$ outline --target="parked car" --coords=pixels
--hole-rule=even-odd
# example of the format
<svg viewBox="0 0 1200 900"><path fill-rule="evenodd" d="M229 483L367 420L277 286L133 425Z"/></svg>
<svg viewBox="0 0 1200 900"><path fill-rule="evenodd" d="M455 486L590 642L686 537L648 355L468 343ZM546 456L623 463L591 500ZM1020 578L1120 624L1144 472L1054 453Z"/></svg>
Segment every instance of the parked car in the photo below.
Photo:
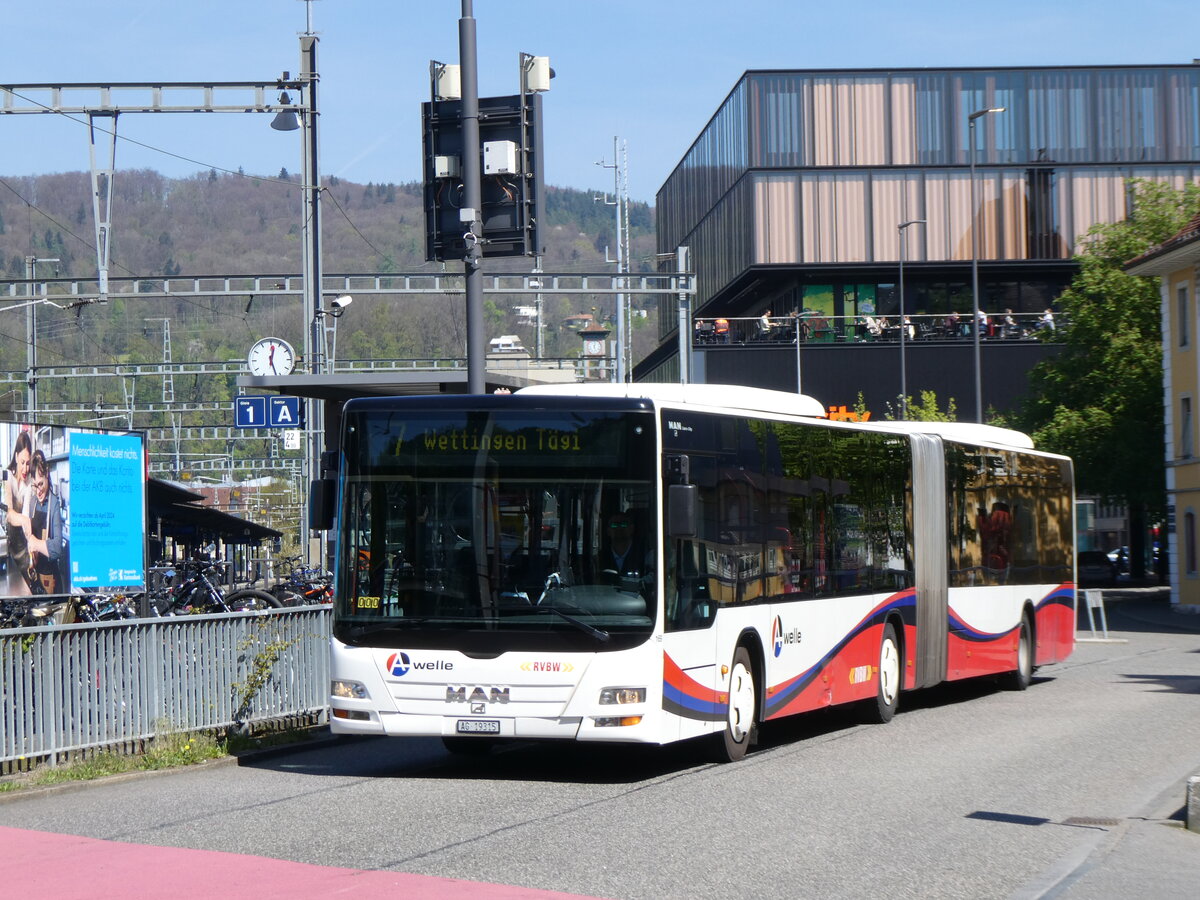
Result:
<svg viewBox="0 0 1200 900"><path fill-rule="evenodd" d="M1118 571L1116 566L1104 551L1093 550L1079 552L1076 559L1078 584L1085 586L1111 586L1116 583Z"/></svg>
<svg viewBox="0 0 1200 900"><path fill-rule="evenodd" d="M1107 557L1116 568L1119 573L1126 573L1129 569L1129 549L1126 545L1108 552Z"/></svg>

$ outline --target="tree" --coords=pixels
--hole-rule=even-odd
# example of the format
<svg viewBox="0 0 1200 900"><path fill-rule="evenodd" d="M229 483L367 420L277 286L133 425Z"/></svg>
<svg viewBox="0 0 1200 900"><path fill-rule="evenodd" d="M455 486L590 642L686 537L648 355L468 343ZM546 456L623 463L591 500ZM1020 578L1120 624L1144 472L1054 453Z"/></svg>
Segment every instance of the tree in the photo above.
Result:
<svg viewBox="0 0 1200 900"><path fill-rule="evenodd" d="M1091 227L1076 258L1080 270L1060 299L1062 353L1036 366L1030 373L1031 396L1018 416L1021 427L1032 434L1039 447L1073 457L1080 491L1094 494L1107 501L1123 501L1129 510L1132 576L1144 575L1144 544L1147 516L1161 517L1165 507L1165 477L1162 463L1164 423L1159 289L1157 279L1125 274L1124 264L1177 233L1200 208L1200 185L1189 184L1179 191L1167 184L1136 179L1131 181L1132 214L1124 221Z"/></svg>
<svg viewBox="0 0 1200 900"><path fill-rule="evenodd" d="M945 411L940 409L936 392L929 390L921 390L919 394L919 399L915 400L910 396L906 398L907 418L913 421L942 422L952 422L957 421L957 410L955 398L949 398ZM895 409L891 403L886 404L888 412L882 417L886 420L896 420L900 418L899 411L900 404L898 400Z"/></svg>

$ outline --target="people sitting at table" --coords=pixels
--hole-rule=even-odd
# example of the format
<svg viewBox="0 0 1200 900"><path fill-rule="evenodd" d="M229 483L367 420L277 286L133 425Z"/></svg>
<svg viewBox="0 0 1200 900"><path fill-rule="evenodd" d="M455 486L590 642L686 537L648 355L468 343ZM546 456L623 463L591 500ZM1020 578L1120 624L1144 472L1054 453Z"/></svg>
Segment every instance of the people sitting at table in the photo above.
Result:
<svg viewBox="0 0 1200 900"><path fill-rule="evenodd" d="M862 340L868 341L872 341L881 339L883 335L883 327L879 320L870 315L863 315L861 318L861 330Z"/></svg>
<svg viewBox="0 0 1200 900"><path fill-rule="evenodd" d="M985 311L981 309L978 312L976 325L980 337L989 336L991 333L991 322L989 317Z"/></svg>
<svg viewBox="0 0 1200 900"><path fill-rule="evenodd" d="M767 308L761 316L759 322L759 334L760 338L765 340L770 339L775 335L778 325L771 318L771 309Z"/></svg>
<svg viewBox="0 0 1200 900"><path fill-rule="evenodd" d="M1015 318L1011 308L1006 308L1002 325L1003 330L1001 336L1007 338L1020 337L1020 328Z"/></svg>

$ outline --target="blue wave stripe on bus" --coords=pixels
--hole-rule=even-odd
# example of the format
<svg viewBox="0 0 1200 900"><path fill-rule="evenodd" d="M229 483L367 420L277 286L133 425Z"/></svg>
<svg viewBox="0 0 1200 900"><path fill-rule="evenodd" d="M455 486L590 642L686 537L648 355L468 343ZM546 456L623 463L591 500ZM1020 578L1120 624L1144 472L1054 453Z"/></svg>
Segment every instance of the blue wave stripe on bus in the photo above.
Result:
<svg viewBox="0 0 1200 900"><path fill-rule="evenodd" d="M949 629L960 639L978 642L988 642L996 640L1013 633L1017 626L1013 626L999 632L988 632L972 627L951 610L949 614Z"/></svg>
<svg viewBox="0 0 1200 900"><path fill-rule="evenodd" d="M1076 592L1074 585L1068 584L1063 584L1051 591L1036 604L1036 609L1039 610L1046 606L1056 605L1074 606Z"/></svg>
<svg viewBox="0 0 1200 900"><path fill-rule="evenodd" d="M977 642L987 642L1003 638L1014 633L1018 626L1013 626L1000 632L987 632L970 626L951 609L949 613L949 627L959 639ZM1035 603L1035 613L1048 606L1059 605L1072 605L1074 601L1074 589L1068 585L1059 585Z"/></svg>
<svg viewBox="0 0 1200 900"><path fill-rule="evenodd" d="M663 688L663 709L676 715L695 720L710 721L723 720L727 715L728 704L720 704L689 695L671 685L664 683Z"/></svg>
<svg viewBox="0 0 1200 900"><path fill-rule="evenodd" d="M915 607L915 588L909 588L888 598L863 617L848 633L811 667L793 678L774 687L775 693L766 703L766 717L772 716L792 702L851 641L865 630L883 622L887 614L893 610Z"/></svg>

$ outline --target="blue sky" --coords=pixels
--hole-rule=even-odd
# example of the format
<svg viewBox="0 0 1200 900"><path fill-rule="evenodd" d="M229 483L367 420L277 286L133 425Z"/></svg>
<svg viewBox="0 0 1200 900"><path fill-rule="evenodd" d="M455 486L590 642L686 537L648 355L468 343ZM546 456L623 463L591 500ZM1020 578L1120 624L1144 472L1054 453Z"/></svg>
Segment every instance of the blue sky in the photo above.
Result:
<svg viewBox="0 0 1200 900"><path fill-rule="evenodd" d="M613 137L626 143L631 198L649 201L741 74L748 69L1000 65L1182 64L1199 55L1200 5L1194 0L1143 0L1139 2L922 0L815 3L782 0L473 0L478 33L480 94L516 94L518 52L549 56L557 77L545 98L547 183L581 189L612 190L614 173L595 164L613 162ZM0 83L203 81L267 81L299 68L299 35L306 27L304 0L23 0L9 0L0 18L6 40L0 58ZM313 0L310 15L320 43L321 172L359 182L408 182L420 179L420 103L428 98L428 61L457 62L461 0ZM151 168L177 178L213 167L267 175L301 169L299 133L273 132L267 116L140 115L122 116L118 134L150 146L118 143L116 168ZM88 170L88 131L61 116L0 116L0 177Z"/></svg>

